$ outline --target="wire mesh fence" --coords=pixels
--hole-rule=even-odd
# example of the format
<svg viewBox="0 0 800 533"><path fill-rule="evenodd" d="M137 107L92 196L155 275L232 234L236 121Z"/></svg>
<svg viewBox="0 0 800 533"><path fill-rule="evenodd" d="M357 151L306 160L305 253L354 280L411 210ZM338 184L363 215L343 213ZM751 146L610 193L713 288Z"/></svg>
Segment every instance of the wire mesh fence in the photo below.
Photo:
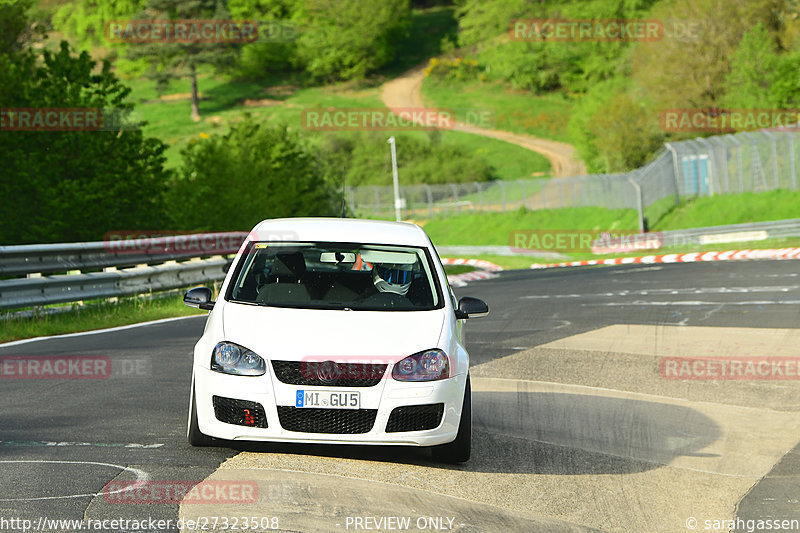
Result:
<svg viewBox="0 0 800 533"><path fill-rule="evenodd" d="M799 134L795 130L748 132L667 143L647 165L629 172L614 174L599 174L562 178L400 186L399 203L402 218L424 218L468 212L509 211L524 207L530 210L569 207L599 206L613 209L641 207L646 217L654 220L682 200L691 197L784 189L797 189L798 150L795 146ZM352 210L362 216L378 218L393 218L396 209L392 186L359 186L347 188L347 199Z"/></svg>

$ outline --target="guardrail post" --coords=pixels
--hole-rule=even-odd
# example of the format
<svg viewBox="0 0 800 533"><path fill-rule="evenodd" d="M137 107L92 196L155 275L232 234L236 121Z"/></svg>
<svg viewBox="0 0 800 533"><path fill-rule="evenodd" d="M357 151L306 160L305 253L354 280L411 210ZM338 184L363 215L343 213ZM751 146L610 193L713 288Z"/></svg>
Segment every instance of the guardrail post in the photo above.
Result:
<svg viewBox="0 0 800 533"><path fill-rule="evenodd" d="M521 179L517 180L520 184L521 188L521 207L526 207L525 201L526 199L525 188L525 184L524 180Z"/></svg>
<svg viewBox="0 0 800 533"><path fill-rule="evenodd" d="M478 201L479 211L483 211L483 207L482 190L479 183L477 182L473 182L476 188L476 189L478 196Z"/></svg>
<svg viewBox="0 0 800 533"><path fill-rule="evenodd" d="M505 183L501 180L497 183L500 185L501 191L502 208L502 212L506 212L506 194Z"/></svg>

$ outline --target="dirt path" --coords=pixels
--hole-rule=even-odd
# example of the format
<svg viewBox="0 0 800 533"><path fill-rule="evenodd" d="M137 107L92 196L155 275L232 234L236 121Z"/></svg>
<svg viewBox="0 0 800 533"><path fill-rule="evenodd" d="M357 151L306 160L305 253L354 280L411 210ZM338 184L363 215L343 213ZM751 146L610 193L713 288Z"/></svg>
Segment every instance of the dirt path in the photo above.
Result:
<svg viewBox="0 0 800 533"><path fill-rule="evenodd" d="M566 177L586 174L586 169L584 163L576 159L574 147L568 144L555 141L542 139L528 135L482 128L457 122L452 131L459 131L493 138L512 143L541 154L550 161L553 171L553 175L557 177ZM426 63L410 70L398 77L384 84L382 89L381 98L384 104L391 109L402 108L415 108L424 107L421 90Z"/></svg>

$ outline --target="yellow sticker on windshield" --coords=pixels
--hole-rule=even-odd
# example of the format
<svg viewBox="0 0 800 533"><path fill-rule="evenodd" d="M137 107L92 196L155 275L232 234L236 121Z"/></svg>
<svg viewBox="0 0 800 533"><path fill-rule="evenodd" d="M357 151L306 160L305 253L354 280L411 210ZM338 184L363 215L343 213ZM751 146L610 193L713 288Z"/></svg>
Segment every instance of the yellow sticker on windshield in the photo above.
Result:
<svg viewBox="0 0 800 533"><path fill-rule="evenodd" d="M268 243L256 243L255 245L255 249L264 249L268 247Z"/></svg>

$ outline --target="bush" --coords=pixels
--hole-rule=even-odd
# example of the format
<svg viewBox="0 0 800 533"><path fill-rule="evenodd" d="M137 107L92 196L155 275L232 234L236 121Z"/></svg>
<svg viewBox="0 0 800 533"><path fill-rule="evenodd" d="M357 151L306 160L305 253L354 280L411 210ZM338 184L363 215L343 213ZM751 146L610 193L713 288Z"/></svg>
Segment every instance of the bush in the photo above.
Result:
<svg viewBox="0 0 800 533"><path fill-rule="evenodd" d="M0 188L4 191L5 201L0 204L0 243L11 244L99 240L107 230L163 229L165 221L163 194L168 175L163 166L165 145L159 140L144 137L139 127L117 131L7 131L0 135L0 151L3 168L0 174ZM132 107L124 102L131 89L122 85L106 62L99 70L86 52L73 57L66 42L62 42L57 53L27 51L5 54L0 51L0 100L5 108L92 108L113 109L123 112Z"/></svg>
<svg viewBox="0 0 800 533"><path fill-rule="evenodd" d="M472 81L478 79L485 82L488 78L476 60L459 58L451 59L440 59L435 57L430 59L428 67L425 70L425 76L435 78L441 81Z"/></svg>
<svg viewBox="0 0 800 533"><path fill-rule="evenodd" d="M428 140L410 135L395 135L397 151L399 177L402 184L438 184L442 183L486 181L494 178L493 169L482 157L456 145L446 145L439 142L439 133L431 132ZM342 135L327 137L318 148L318 159L325 175L337 183L341 182L342 172L346 168L347 173L347 184L351 186L366 185L390 185L392 181L390 146L387 142L388 135L376 133L357 135Z"/></svg>
<svg viewBox="0 0 800 533"><path fill-rule="evenodd" d="M335 190L327 184L302 140L285 125L268 125L259 123L248 116L241 122L233 125L227 134L193 140L182 152L183 164L169 194L174 226L184 230L219 231L248 230L263 219L298 216L326 216L336 214Z"/></svg>
<svg viewBox="0 0 800 533"><path fill-rule="evenodd" d="M299 7L295 16L300 24L300 32L297 42L297 65L303 67L315 80L324 81L362 79L368 73L390 62L393 58L395 46L405 32L410 12L409 0L383 0L375 2L365 2L361 0L342 0L335 2L324 0L308 0Z"/></svg>

